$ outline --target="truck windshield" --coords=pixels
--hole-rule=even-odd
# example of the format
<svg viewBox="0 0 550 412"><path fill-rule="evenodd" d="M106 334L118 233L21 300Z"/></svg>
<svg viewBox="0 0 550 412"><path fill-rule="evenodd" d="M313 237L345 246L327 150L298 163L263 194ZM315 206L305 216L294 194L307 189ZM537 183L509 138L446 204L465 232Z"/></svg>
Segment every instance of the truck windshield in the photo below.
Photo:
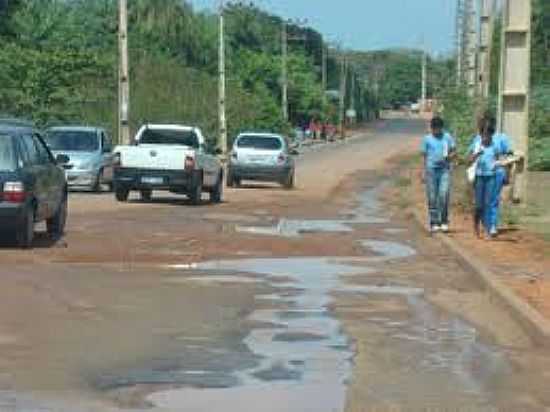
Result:
<svg viewBox="0 0 550 412"><path fill-rule="evenodd" d="M198 138L195 132L191 130L179 130L157 129L145 129L139 139L139 144L151 144L174 145L186 146L195 148L199 148L199 143Z"/></svg>
<svg viewBox="0 0 550 412"><path fill-rule="evenodd" d="M14 150L13 141L11 137L6 135L0 135L0 171L11 171L15 169L15 155Z"/></svg>
<svg viewBox="0 0 550 412"><path fill-rule="evenodd" d="M282 149L282 142L280 138L274 137L247 135L239 138L237 143L237 147L242 148L248 148L262 150L278 150Z"/></svg>
<svg viewBox="0 0 550 412"><path fill-rule="evenodd" d="M99 150L99 138L96 132L88 131L69 131L65 130L63 131L52 131L48 133L45 140L49 147L53 151L82 152L94 152Z"/></svg>

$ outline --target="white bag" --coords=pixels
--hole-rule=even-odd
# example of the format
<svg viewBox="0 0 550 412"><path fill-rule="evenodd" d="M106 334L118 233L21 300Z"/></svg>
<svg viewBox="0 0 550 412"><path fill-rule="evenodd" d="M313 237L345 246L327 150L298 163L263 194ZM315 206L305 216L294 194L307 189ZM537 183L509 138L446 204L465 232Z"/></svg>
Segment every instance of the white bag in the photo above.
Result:
<svg viewBox="0 0 550 412"><path fill-rule="evenodd" d="M467 170L467 179L469 183L473 184L475 182L476 176L477 166L477 162L476 160Z"/></svg>

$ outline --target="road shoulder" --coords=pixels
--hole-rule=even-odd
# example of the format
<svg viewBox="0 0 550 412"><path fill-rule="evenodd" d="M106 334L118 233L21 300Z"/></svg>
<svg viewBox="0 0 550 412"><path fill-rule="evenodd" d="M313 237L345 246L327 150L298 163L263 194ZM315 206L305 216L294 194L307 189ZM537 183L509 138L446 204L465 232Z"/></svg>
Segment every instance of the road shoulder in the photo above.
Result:
<svg viewBox="0 0 550 412"><path fill-rule="evenodd" d="M471 217L467 210L467 197L464 193L464 187L459 182L453 193L452 230L449 235L437 234L436 238L474 273L486 290L506 308L538 345L550 347L550 242L524 227L506 227L496 241L478 240L473 234ZM420 160L408 158L392 159L398 171L395 179L396 185L390 194L394 203L402 208L406 208L419 225L426 227L426 212L423 187L419 177ZM461 178L457 175L455 181ZM402 186L407 186L405 192Z"/></svg>

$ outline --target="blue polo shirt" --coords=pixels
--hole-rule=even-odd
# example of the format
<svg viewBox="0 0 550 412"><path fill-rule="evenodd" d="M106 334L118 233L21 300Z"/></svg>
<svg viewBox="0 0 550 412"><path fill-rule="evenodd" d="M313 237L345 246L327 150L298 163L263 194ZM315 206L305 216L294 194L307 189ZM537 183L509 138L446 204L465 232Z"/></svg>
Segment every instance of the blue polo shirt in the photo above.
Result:
<svg viewBox="0 0 550 412"><path fill-rule="evenodd" d="M501 154L507 154L513 151L512 146L510 139L506 134L502 133L495 133L493 136L493 142L498 148ZM474 138L472 143L473 145L481 143L481 136L477 134Z"/></svg>
<svg viewBox="0 0 550 412"><path fill-rule="evenodd" d="M468 154L474 154L479 146L483 152L478 158L476 169L476 176L494 176L496 172L497 168L496 162L500 156L507 152L502 151L502 147L499 141L495 140L492 141L491 145L487 146L482 146L481 139L473 138L473 140L468 150Z"/></svg>
<svg viewBox="0 0 550 412"><path fill-rule="evenodd" d="M456 149L456 144L453 138L450 134L445 132L441 137L437 137L431 134L425 136L422 142L421 151L426 157L426 168L433 169L446 169L450 168L450 163L448 159L449 154Z"/></svg>

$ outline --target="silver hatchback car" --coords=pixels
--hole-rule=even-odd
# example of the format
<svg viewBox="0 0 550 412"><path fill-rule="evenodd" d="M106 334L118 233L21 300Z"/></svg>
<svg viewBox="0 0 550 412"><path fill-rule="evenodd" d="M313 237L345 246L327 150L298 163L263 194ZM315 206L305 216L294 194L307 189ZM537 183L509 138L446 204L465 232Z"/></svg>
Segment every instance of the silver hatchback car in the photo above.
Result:
<svg viewBox="0 0 550 412"><path fill-rule="evenodd" d="M107 185L112 191L114 158L112 152L112 143L106 131L102 128L79 126L64 126L62 127L53 127L47 130L45 140L50 149L55 156L62 154L69 158L69 162L63 166L66 172L67 181L70 188L88 189L95 192L101 191L101 184Z"/></svg>
<svg viewBox="0 0 550 412"><path fill-rule="evenodd" d="M293 156L298 154L295 150L291 149L286 138L278 134L260 133L242 133L236 138L231 152L228 166L227 181L228 187L238 187L243 180L259 181L266 182L276 182L288 189L293 189L295 181L295 162Z"/></svg>

